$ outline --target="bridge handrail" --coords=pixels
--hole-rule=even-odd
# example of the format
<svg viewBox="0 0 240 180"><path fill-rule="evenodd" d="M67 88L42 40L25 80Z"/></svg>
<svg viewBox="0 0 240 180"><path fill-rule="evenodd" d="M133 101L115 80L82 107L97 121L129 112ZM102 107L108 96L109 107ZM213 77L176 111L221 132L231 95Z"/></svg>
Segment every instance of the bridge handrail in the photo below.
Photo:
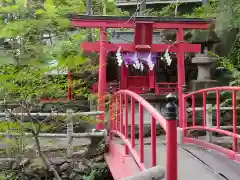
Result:
<svg viewBox="0 0 240 180"><path fill-rule="evenodd" d="M240 162L240 155L238 151L237 139L240 139L240 135L237 132L237 118L236 114L238 109L236 96L238 91L240 91L240 87L225 86L221 87L216 87L203 89L183 95L184 108L183 109L184 111L188 109L186 106L187 104L187 100L191 100L191 113L192 117L191 120L193 124L189 125L188 120L184 112L182 116L183 122L182 127L184 131L184 137L183 141L200 145L201 146L212 149L224 154L230 158L236 160ZM232 137L233 143L232 150L230 149L224 148L218 145L213 144L213 143L198 139L191 138L186 136L188 130L204 130L208 132L214 132L228 136ZM220 125L220 110L225 110L226 108L221 108L221 101L220 94L223 91L231 92L232 96L232 103L231 107L233 116L232 117L232 132L222 129ZM214 110L216 110L216 127L208 127L207 122L207 93L209 93L214 91L216 99L216 107L213 107ZM202 110L202 125L197 124L196 119L196 112ZM195 101L197 95L199 97L200 94L202 98L202 108L195 107L196 102Z"/></svg>
<svg viewBox="0 0 240 180"><path fill-rule="evenodd" d="M148 102L142 97L139 95L131 91L127 90L121 90L117 92L116 91L115 95L124 94L126 94L133 98L133 99L137 101L158 121L163 129L166 131L166 121L164 117Z"/></svg>
<svg viewBox="0 0 240 180"><path fill-rule="evenodd" d="M184 94L185 99L186 98L191 96L194 95L201 93L204 93L214 91L240 91L240 87L232 86L223 86L219 87L207 88L203 89L188 93L189 94Z"/></svg>
<svg viewBox="0 0 240 180"><path fill-rule="evenodd" d="M112 95L110 106L110 140L112 139L112 135L116 134L124 141L125 145L125 153L129 155L129 150L142 171L146 169L144 162L144 116L144 108L149 112L151 120L151 137L152 167L156 166L156 120L166 132L166 174L167 180L177 180L177 123L176 119L167 120L149 103L143 98L137 94L131 91L127 90L121 90ZM135 104L136 100L139 104L139 156L135 148ZM128 107L129 97L131 98L130 103L131 101L131 142L129 141L128 134ZM124 95L125 109L125 132L123 129L123 101L123 97ZM114 109L113 104L115 103L115 113L113 114ZM118 100L120 102L118 105ZM118 111L120 112L118 115Z"/></svg>

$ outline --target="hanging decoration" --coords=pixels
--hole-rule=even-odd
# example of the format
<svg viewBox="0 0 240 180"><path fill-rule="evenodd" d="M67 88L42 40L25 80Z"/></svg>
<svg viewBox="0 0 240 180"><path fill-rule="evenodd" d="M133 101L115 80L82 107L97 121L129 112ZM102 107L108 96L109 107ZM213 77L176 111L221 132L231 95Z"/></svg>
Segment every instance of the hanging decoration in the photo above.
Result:
<svg viewBox="0 0 240 180"><path fill-rule="evenodd" d="M123 61L121 53L121 47L119 47L116 54L118 65L118 66L122 66L121 65Z"/></svg>
<svg viewBox="0 0 240 180"><path fill-rule="evenodd" d="M168 49L165 51L164 57L166 61L168 66L170 66L172 61L172 60L169 54Z"/></svg>
<svg viewBox="0 0 240 180"><path fill-rule="evenodd" d="M149 52L151 53L142 53L138 52L132 53L129 52L123 53L121 55L120 51L121 49L119 48L116 54L119 67L120 66L121 66L124 61L125 66L128 67L128 65L133 65L134 68L143 71L144 67L143 63L144 64L148 65L150 70L154 70L153 69L156 63L156 59L157 55L156 53Z"/></svg>

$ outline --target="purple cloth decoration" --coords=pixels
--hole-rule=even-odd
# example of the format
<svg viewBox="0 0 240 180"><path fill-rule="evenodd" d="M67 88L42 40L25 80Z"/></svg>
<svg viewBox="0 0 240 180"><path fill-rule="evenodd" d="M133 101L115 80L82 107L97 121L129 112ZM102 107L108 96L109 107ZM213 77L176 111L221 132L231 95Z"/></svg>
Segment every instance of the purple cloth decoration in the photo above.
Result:
<svg viewBox="0 0 240 180"><path fill-rule="evenodd" d="M148 64L148 61L149 53L137 53L137 59L135 59L135 53L132 53L128 52L126 53L122 53L123 60L125 65L134 64L135 64L137 60L138 60L143 63L146 64ZM157 53L151 53L151 60L154 65L156 64Z"/></svg>
<svg viewBox="0 0 240 180"><path fill-rule="evenodd" d="M123 60L125 65L133 64L137 63L135 62L139 60L135 58L135 53L122 53Z"/></svg>

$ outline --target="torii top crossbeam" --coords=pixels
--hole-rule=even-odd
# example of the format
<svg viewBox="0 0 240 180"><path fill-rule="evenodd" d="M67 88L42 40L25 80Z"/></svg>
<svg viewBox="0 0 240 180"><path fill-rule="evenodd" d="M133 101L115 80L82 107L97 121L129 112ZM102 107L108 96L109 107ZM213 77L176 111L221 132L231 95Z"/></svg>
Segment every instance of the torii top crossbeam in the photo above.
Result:
<svg viewBox="0 0 240 180"><path fill-rule="evenodd" d="M129 52L164 52L167 48L171 52L176 52L177 56L178 80L178 95L180 99L183 93L182 87L185 83L184 52L200 52L202 47L198 44L189 44L184 41L184 30L193 29L207 29L212 20L208 20L193 18L180 18L158 17L137 17L115 16L97 16L75 15L71 15L69 18L74 26L78 27L87 28L100 28L100 42L83 42L80 47L85 51L94 51L100 53L99 58L99 68L98 91L99 105L98 109L104 112L105 102L106 74L106 66L107 52L112 51L117 51L118 48L121 47L122 51ZM134 29L134 43L117 44L111 43L107 40L107 34L106 30L109 28L123 28ZM153 34L154 29L176 29L176 41L169 49L169 44L152 44ZM181 104L184 102L179 101L179 108L183 108L184 104ZM97 129L101 129L104 128L103 124L97 126ZM104 116L101 116L100 119L104 120ZM179 112L183 112L181 109ZM180 114L179 117L183 117Z"/></svg>
<svg viewBox="0 0 240 180"><path fill-rule="evenodd" d="M158 17L142 17L136 16L138 17L120 16L96 16L76 15L70 15L69 17L72 22L73 25L78 27L95 28L135 28L135 22L152 23L153 23L153 29L176 29L180 28L187 29L207 29L209 24L212 21L207 19L193 18L180 18Z"/></svg>

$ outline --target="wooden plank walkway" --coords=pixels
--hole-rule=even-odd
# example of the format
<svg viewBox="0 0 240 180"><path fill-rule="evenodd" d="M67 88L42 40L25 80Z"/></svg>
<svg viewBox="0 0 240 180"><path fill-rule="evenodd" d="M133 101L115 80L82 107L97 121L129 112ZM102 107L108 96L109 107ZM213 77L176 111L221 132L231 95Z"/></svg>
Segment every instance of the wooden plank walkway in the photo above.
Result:
<svg viewBox="0 0 240 180"><path fill-rule="evenodd" d="M224 156L216 152L208 150L203 149L194 145L182 145L178 147L178 174L179 180L239 180L240 174L240 164L231 160ZM166 148L165 143L164 136L157 137L157 164L162 166L164 169L166 166ZM151 168L151 146L150 139L146 137L144 144L144 162L147 168ZM139 144L136 140L136 149L139 150ZM119 143L122 144L121 140L118 139ZM224 177L218 173L222 174L226 177Z"/></svg>

